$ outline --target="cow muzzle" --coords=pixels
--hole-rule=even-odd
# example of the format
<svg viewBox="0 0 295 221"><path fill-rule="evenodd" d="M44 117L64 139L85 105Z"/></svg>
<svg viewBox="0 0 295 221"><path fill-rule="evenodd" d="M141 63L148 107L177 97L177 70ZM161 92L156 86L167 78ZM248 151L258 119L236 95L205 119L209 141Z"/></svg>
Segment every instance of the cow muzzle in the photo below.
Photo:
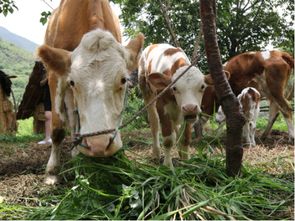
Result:
<svg viewBox="0 0 295 221"><path fill-rule="evenodd" d="M182 112L185 120L191 122L195 121L197 117L197 115L200 111L200 109L198 105L191 104L187 104L182 106Z"/></svg>
<svg viewBox="0 0 295 221"><path fill-rule="evenodd" d="M109 134L106 135L103 135L88 137L83 138L82 143L78 148L80 152L88 156L95 157L109 157L115 154L122 146L120 135L118 133L115 139L113 139L113 135Z"/></svg>

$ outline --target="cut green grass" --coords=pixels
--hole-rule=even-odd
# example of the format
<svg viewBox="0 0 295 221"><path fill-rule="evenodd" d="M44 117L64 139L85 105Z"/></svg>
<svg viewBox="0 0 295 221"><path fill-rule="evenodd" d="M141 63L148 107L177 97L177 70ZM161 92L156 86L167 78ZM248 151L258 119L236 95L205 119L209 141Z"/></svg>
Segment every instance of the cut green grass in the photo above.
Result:
<svg viewBox="0 0 295 221"><path fill-rule="evenodd" d="M129 161L124 154L120 153L111 160L107 159L92 159L80 156L73 160L71 167L63 172L63 176L74 175L73 187L60 196L59 202L53 207L36 208L26 219L109 219L113 220L120 219L199 219L203 220L254 219L264 220L277 219L293 219L290 209L293 205L294 187L292 182L281 178L274 177L254 168L244 168L242 176L235 179L228 177L225 173L224 157L218 156L209 158L204 154L200 153L188 161L182 162L176 167L174 172L163 166L155 166Z"/></svg>

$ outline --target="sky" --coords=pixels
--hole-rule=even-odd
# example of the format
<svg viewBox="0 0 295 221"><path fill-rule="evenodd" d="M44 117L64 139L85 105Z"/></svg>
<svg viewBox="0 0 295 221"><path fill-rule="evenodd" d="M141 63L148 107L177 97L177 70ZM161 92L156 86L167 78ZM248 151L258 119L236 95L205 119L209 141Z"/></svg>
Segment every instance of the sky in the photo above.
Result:
<svg viewBox="0 0 295 221"><path fill-rule="evenodd" d="M61 0L14 0L18 10L15 10L13 14L8 14L6 17L2 14L0 14L0 26L1 26L7 29L11 32L26 38L40 45L42 44L44 39L47 23L44 25L39 21L41 17L41 13L44 11L52 11L52 8L57 8ZM112 5L110 6L115 7L116 14L120 13L119 8ZM50 7L44 2L46 2L52 7Z"/></svg>
<svg viewBox="0 0 295 221"><path fill-rule="evenodd" d="M15 3L19 10L15 10L13 14L8 14L6 17L2 14L0 14L0 26L1 26L16 34L26 38L38 44L42 44L45 34L47 24L43 25L40 23L41 13L44 11L53 11L43 0L15 0ZM47 0L51 7L56 8L59 4L60 0Z"/></svg>

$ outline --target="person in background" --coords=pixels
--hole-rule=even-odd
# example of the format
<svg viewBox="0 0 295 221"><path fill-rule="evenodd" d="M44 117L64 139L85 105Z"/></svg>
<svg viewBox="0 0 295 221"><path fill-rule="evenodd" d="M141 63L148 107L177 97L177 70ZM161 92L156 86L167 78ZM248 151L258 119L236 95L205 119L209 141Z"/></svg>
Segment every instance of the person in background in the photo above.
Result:
<svg viewBox="0 0 295 221"><path fill-rule="evenodd" d="M45 136L44 140L38 142L38 144L43 145L47 144L51 144L52 143L51 136L51 122L52 116L51 107L50 92L48 83L46 80L46 82L44 85L44 99L43 99L45 115Z"/></svg>

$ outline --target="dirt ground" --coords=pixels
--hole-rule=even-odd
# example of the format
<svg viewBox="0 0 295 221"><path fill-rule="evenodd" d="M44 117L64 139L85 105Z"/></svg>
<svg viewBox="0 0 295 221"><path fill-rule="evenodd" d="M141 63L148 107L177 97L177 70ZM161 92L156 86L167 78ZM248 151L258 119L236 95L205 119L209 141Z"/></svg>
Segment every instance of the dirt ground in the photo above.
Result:
<svg viewBox="0 0 295 221"><path fill-rule="evenodd" d="M20 148L11 144L6 144L0 142L0 203L4 202L9 203L15 203L29 206L38 206L40 202L38 198L48 193L52 193L58 188L47 186L43 183L45 167L50 153L50 145L39 145L35 143L31 143L25 148ZM254 148L244 148L243 165L254 165L262 168L267 172L273 174L289 174L290 178L294 180L294 145L289 143L288 137L287 133L277 131L273 131L269 138L262 143L258 138L260 133L257 134L257 146ZM138 159L150 162L152 154L151 145L151 140L146 138L150 137L150 132L147 130L143 131L138 131L123 134L125 144L132 148L126 152L127 156L134 160ZM70 158L70 146L64 143L63 154L63 161ZM177 151L173 149L173 156L177 158ZM217 152L223 151L222 148L216 148ZM196 149L191 148L192 155ZM197 147L197 143L192 145Z"/></svg>

